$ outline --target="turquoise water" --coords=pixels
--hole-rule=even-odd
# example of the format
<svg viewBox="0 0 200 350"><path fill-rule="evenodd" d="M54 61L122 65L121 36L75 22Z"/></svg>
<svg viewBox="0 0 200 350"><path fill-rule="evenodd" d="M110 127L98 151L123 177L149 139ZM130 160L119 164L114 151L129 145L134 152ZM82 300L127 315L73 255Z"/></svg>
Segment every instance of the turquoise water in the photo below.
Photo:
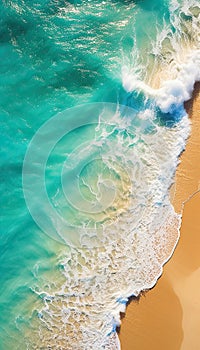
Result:
<svg viewBox="0 0 200 350"><path fill-rule="evenodd" d="M169 188L172 183L180 152L184 149L189 132L189 122L182 103L190 98L195 81L200 80L199 23L199 1L160 1L63 1L1 1L0 8L0 74L1 162L1 222L0 245L1 286L0 299L0 350L25 349L118 349L120 345L115 331L120 322L119 312L124 311L128 297L154 285L162 270L162 265L171 255L179 237L180 215L175 213L169 201ZM174 226L174 236L170 237L168 225Z"/></svg>

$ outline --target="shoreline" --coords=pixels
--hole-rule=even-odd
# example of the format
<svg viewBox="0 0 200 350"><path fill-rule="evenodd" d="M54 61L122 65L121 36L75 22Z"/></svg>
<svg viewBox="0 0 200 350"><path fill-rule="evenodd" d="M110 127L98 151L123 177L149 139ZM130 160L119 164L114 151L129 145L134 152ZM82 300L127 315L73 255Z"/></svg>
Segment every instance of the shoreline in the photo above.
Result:
<svg viewBox="0 0 200 350"><path fill-rule="evenodd" d="M171 190L171 197L172 203L177 213L182 213L182 220L180 232L180 238L173 254L163 268L163 273L154 287L150 290L142 292L138 298L130 298L127 305L126 314L122 316L120 329L118 333L121 345L121 350L148 350L152 348L156 350L189 350L197 350L200 343L200 339L198 326L200 323L200 301L198 297L198 291L200 287L200 256L197 248L200 246L200 234L198 238L198 231L200 231L200 221L198 213L198 208L200 208L200 83L196 83L193 92L192 99L185 103L185 107L191 121L191 133L187 141L186 148L180 157L181 161L176 171L175 178L175 182Z"/></svg>

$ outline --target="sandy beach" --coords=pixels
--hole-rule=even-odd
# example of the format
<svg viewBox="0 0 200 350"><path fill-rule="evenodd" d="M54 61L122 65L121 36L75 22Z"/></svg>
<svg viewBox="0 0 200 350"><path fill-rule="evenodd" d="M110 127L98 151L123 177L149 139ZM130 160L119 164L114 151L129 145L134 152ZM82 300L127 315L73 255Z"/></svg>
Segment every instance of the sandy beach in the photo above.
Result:
<svg viewBox="0 0 200 350"><path fill-rule="evenodd" d="M192 130L191 135L187 142L186 149L181 156L181 162L178 167L176 174L175 183L172 190L172 201L176 211L180 212L183 207L183 213L181 229L181 236L175 251L172 257L164 267L164 272L154 288L142 294L138 300L132 300L128 306L125 317L123 317L119 335L122 350L145 350L149 349L160 350L200 350L200 292L200 256L199 252L200 242L200 138L200 85L198 82L195 86L192 100L188 101L185 106L192 122Z"/></svg>

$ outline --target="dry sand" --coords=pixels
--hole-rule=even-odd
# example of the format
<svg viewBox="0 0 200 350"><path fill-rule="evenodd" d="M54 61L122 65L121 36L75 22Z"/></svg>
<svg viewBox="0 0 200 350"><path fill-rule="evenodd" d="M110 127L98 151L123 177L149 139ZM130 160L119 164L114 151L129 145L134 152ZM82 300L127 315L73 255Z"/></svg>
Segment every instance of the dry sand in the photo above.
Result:
<svg viewBox="0 0 200 350"><path fill-rule="evenodd" d="M196 84L192 100L185 105L192 122L192 132L187 144L186 149L181 156L181 162L177 169L172 201L176 211L179 213L184 202L183 215L180 240L172 257L164 267L163 274L153 289L143 294L138 300L134 300L128 305L125 317L123 318L119 336L122 350L200 350L200 191L200 92L200 84Z"/></svg>

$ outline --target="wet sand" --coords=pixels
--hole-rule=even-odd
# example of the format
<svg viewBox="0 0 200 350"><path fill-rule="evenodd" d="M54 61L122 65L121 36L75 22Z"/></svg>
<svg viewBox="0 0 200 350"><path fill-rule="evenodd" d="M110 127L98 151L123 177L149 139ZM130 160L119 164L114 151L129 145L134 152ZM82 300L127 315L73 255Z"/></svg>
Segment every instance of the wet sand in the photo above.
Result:
<svg viewBox="0 0 200 350"><path fill-rule="evenodd" d="M192 122L192 132L187 144L186 149L181 156L181 162L178 167L176 174L176 180L172 192L172 201L176 211L180 212L184 202L180 240L172 257L164 267L163 274L154 288L149 291L142 294L138 300L131 301L127 308L126 314L122 321L121 327L119 335L122 350L200 350L200 92L200 84L196 84L193 99L187 102L185 106Z"/></svg>

